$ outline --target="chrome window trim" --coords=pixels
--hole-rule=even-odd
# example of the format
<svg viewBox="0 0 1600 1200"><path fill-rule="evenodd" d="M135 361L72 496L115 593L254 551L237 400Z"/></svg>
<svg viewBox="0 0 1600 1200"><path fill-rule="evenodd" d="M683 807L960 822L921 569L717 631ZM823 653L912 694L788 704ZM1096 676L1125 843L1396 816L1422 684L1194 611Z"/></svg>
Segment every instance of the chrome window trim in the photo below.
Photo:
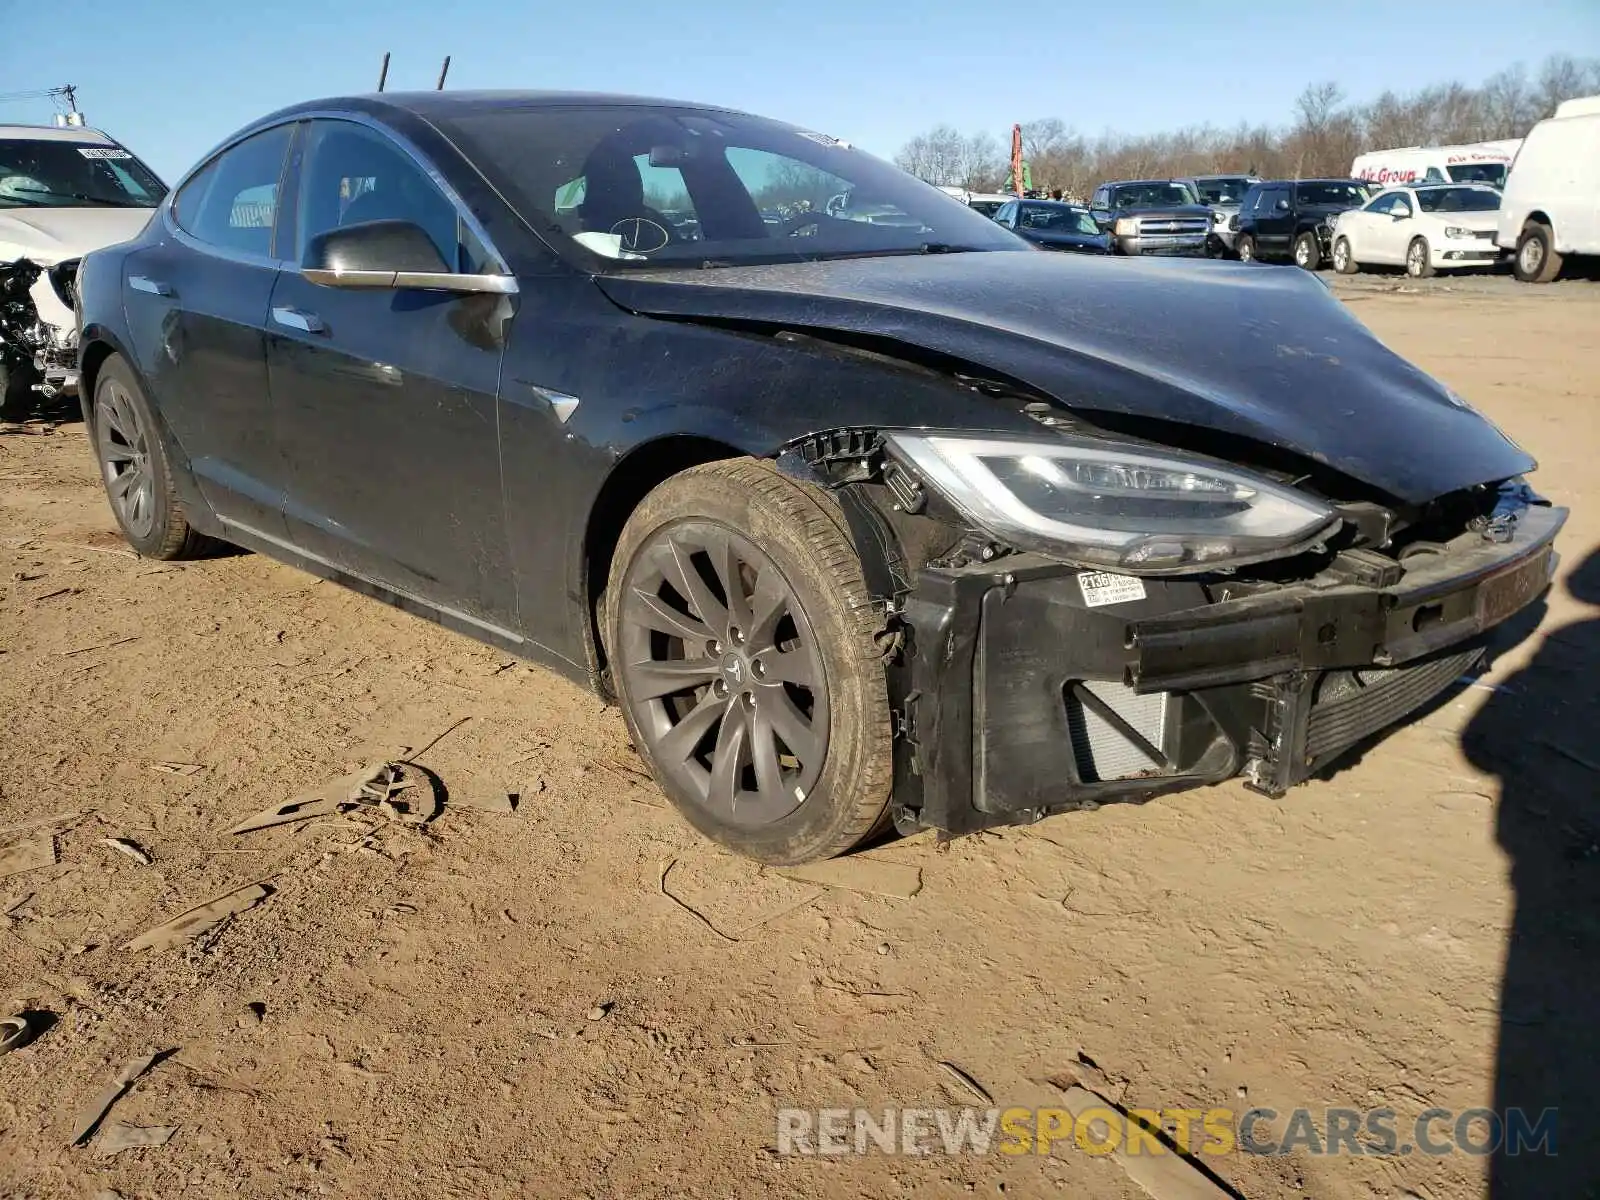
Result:
<svg viewBox="0 0 1600 1200"><path fill-rule="evenodd" d="M202 241L178 227L172 211L177 195L193 177L248 138L279 128L319 120L345 121L362 126L394 144L437 187L456 211L458 218L471 230L500 271L491 273L515 280L507 260L454 188L411 140L381 121L366 114L334 109L319 109L297 112L271 124L248 127L217 147L170 190L160 206L164 228L185 245L223 259L249 265L271 267L302 275L299 262L229 250ZM506 294L515 293L514 285Z"/></svg>

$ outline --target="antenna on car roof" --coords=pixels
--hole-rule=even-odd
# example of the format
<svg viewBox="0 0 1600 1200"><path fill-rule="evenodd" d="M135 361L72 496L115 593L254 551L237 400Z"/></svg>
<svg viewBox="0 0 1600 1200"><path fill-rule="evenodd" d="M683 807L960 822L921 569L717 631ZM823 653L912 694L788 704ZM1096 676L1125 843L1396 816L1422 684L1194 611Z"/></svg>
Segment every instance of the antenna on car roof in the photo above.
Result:
<svg viewBox="0 0 1600 1200"><path fill-rule="evenodd" d="M444 86L446 77L451 63L451 56L447 55L444 59L436 86L436 90L442 90Z"/></svg>
<svg viewBox="0 0 1600 1200"><path fill-rule="evenodd" d="M391 58L390 52L385 52L383 56L377 88L377 92L382 92L385 86Z"/></svg>

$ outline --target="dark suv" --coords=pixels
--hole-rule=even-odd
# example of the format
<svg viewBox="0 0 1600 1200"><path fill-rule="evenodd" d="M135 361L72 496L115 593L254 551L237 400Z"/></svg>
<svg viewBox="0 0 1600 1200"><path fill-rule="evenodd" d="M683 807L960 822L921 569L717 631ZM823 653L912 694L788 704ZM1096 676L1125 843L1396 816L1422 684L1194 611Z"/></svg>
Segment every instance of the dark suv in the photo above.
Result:
<svg viewBox="0 0 1600 1200"><path fill-rule="evenodd" d="M1287 181L1267 181L1256 184L1245 196L1235 219L1233 248L1240 261L1291 259L1305 270L1317 270L1331 255L1331 226L1339 213L1362 206L1372 196L1370 184L1352 178Z"/></svg>
<svg viewBox="0 0 1600 1200"><path fill-rule="evenodd" d="M1098 226L1110 234L1112 253L1127 255L1170 255L1205 256L1213 221L1211 210L1202 204L1196 190L1187 182L1170 180L1114 181L1099 185L1091 197L1090 209Z"/></svg>

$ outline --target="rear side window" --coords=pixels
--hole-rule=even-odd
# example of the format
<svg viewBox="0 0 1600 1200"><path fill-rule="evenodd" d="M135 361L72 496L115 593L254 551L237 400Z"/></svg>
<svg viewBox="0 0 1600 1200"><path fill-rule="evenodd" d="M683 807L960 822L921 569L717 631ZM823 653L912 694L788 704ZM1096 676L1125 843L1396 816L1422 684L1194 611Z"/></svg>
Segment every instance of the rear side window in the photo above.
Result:
<svg viewBox="0 0 1600 1200"><path fill-rule="evenodd" d="M255 135L224 151L185 184L174 201L174 217L179 227L200 241L219 248L266 258L270 256L284 162L294 128L285 124Z"/></svg>
<svg viewBox="0 0 1600 1200"><path fill-rule="evenodd" d="M302 261L310 238L336 228L378 220L404 220L423 228L452 272L463 268L457 208L408 153L380 133L350 121L319 120L311 123L301 175L296 261Z"/></svg>

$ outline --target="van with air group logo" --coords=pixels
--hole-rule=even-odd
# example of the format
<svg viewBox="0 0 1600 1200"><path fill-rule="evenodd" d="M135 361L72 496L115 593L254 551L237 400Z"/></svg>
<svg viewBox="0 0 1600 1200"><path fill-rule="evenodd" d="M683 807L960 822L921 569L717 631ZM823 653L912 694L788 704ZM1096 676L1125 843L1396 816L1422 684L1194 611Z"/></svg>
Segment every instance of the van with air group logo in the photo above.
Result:
<svg viewBox="0 0 1600 1200"><path fill-rule="evenodd" d="M1407 147L1373 152L1358 156L1352 163L1351 176L1383 187L1428 182L1455 183L1483 183L1503 189L1510 166L1520 145L1520 138L1443 147Z"/></svg>

